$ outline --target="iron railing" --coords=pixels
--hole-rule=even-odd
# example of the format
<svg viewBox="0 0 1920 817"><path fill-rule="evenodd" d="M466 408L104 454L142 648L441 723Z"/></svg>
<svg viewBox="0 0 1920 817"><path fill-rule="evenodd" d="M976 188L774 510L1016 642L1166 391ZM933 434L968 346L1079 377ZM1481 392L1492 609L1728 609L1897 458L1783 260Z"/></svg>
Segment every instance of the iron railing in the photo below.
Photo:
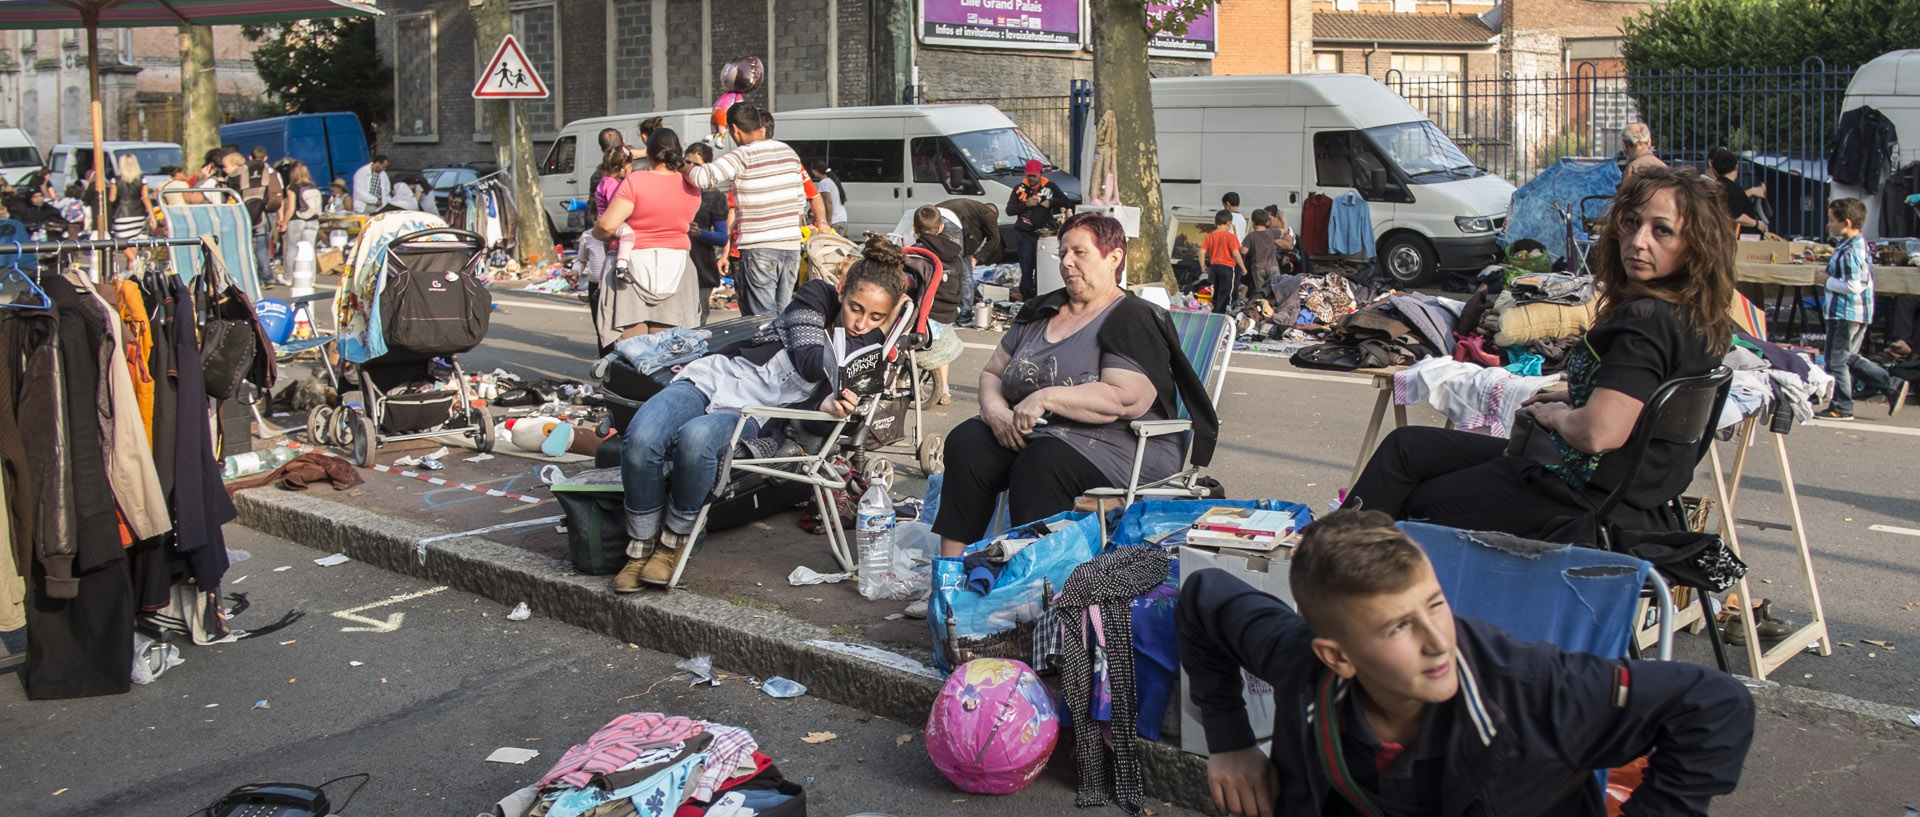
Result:
<svg viewBox="0 0 1920 817"><path fill-rule="evenodd" d="M1765 184L1776 233L1818 236L1824 229L1825 155L1853 69L1829 66L1815 56L1794 69L1743 69L1625 72L1602 70L1590 61L1576 64L1567 76L1476 78L1409 76L1389 70L1385 83L1434 120L1481 167L1519 186L1562 157L1609 157L1619 151L1621 131L1632 122L1645 122L1651 130L1656 153L1670 164L1689 164L1704 169L1709 152L1723 146L1742 154L1741 184Z"/></svg>
<svg viewBox="0 0 1920 817"><path fill-rule="evenodd" d="M929 104L984 104L993 105L1003 112L1057 165L1065 167L1070 160L1074 142L1071 122L1073 97L1069 95L1051 96L924 99Z"/></svg>

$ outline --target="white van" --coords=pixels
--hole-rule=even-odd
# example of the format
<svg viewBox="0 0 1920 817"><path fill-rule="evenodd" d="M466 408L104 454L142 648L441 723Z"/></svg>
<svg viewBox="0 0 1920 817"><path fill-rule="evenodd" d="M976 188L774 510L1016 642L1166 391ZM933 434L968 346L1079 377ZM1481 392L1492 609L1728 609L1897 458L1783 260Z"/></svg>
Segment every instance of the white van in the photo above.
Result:
<svg viewBox="0 0 1920 817"><path fill-rule="evenodd" d="M11 185L18 185L29 175L43 167L40 154L30 135L22 128L0 127L0 179Z"/></svg>
<svg viewBox="0 0 1920 817"><path fill-rule="evenodd" d="M993 204L1003 210L1002 233L1009 231L1013 220L1004 217L1005 206L1029 159L1038 159L1073 203L1079 200L1080 181L1058 168L1003 112L989 105L919 105L806 109L775 112L775 138L792 146L803 160L823 159L843 184L850 232L856 238L868 229L883 234L892 230L909 209L966 197ZM541 191L551 224L573 234L585 228L584 213L566 211L566 200L586 198L587 184L599 160L587 158L597 149L597 134L604 127L618 128L630 142L637 140L639 121L658 115L689 144L703 139L710 128L711 109L687 109L580 120L567 124L541 164ZM1014 246L1010 236L1003 236L1006 248ZM729 146L713 145L717 155Z"/></svg>
<svg viewBox="0 0 1920 817"><path fill-rule="evenodd" d="M109 179L117 178L117 163L120 155L133 155L140 165L146 185L157 187L167 181L168 177L159 171L166 166L185 166L182 147L176 143L132 141L106 141L101 144L106 153L106 172ZM92 142L56 144L47 155L50 180L56 190L64 190L70 181L84 179L91 170L93 159Z"/></svg>
<svg viewBox="0 0 1920 817"><path fill-rule="evenodd" d="M707 140L711 130L711 108L700 108L599 117L577 120L566 124L537 168L542 201L553 235L577 234L588 228L585 210L567 210L569 199L587 200L591 193L587 186L603 157L599 155L598 135L605 128L617 129L629 145L639 146L639 124L646 119L657 116L664 118L661 126L674 130L685 146ZM721 146L714 145L715 153L723 152Z"/></svg>
<svg viewBox="0 0 1920 817"><path fill-rule="evenodd" d="M1906 49L1883 54L1861 66L1850 81L1841 108L1842 114L1865 105L1879 110L1894 124L1898 139L1893 165L1894 170L1920 160L1920 49ZM1834 183L1831 198L1856 197L1866 205L1867 214L1861 231L1870 239L1879 238L1881 221L1878 210L1883 203L1881 196L1867 193L1863 188Z"/></svg>
<svg viewBox="0 0 1920 817"><path fill-rule="evenodd" d="M1026 162L1037 158L1074 205L1081 199L1079 179L1058 168L1002 111L990 105L942 105L938 104L808 109L775 113L776 138L792 146L803 160L823 159L844 185L849 232L856 238L868 229L883 234L890 232L910 209L958 198L973 199L1000 207L1003 246L1012 248L1012 219L1005 216L1005 206L1023 176Z"/></svg>
<svg viewBox="0 0 1920 817"><path fill-rule="evenodd" d="M1364 75L1310 74L1154 79L1151 86L1156 119L1163 202L1174 221L1216 212L1223 193L1238 192L1243 211L1278 203L1296 231L1300 226L1300 207L1310 193L1336 197L1355 190L1368 202L1377 250L1385 270L1405 286L1430 282L1443 270L1477 270L1495 258L1495 235L1504 224L1514 186L1477 167L1429 118L1382 84Z"/></svg>

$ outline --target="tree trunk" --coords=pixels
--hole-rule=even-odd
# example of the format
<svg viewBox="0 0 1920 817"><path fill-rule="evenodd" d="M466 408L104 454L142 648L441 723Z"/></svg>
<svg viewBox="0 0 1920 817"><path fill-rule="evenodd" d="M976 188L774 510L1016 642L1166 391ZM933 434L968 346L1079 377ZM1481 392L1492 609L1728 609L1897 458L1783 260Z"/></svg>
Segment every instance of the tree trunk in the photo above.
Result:
<svg viewBox="0 0 1920 817"><path fill-rule="evenodd" d="M489 111L492 140L500 166L509 168L505 178L516 207L516 244L514 255L522 264L543 264L554 260L553 244L538 182L528 119L523 113L514 116L512 100L488 100L483 102ZM513 26L508 0L481 0L471 8L476 30L476 51L490 57Z"/></svg>
<svg viewBox="0 0 1920 817"><path fill-rule="evenodd" d="M1138 0L1089 0L1091 13L1095 107L1091 122L1100 122L1106 110L1115 111L1118 149L1115 164L1120 203L1141 208L1140 236L1128 243L1128 279L1136 283L1165 283L1171 291L1176 287L1170 264L1160 186L1154 113L1150 92L1147 53L1148 33L1145 6Z"/></svg>
<svg viewBox="0 0 1920 817"><path fill-rule="evenodd" d="M218 89L213 53L213 30L206 26L181 26L180 33L182 112L182 126L183 166L196 172L206 153L220 144L218 133L219 120Z"/></svg>

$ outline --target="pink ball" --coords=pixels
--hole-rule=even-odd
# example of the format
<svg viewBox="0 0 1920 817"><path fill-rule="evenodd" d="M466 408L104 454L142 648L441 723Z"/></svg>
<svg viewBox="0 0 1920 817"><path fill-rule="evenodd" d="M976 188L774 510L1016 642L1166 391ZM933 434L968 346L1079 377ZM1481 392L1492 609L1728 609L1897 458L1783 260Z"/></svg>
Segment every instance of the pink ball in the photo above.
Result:
<svg viewBox="0 0 1920 817"><path fill-rule="evenodd" d="M1058 739L1059 721L1055 704L1048 690L1026 664L1015 660L984 658L968 662L951 674L930 712L925 735L928 752L935 765L961 790L981 794L1011 794L1024 788L1042 771Z"/></svg>

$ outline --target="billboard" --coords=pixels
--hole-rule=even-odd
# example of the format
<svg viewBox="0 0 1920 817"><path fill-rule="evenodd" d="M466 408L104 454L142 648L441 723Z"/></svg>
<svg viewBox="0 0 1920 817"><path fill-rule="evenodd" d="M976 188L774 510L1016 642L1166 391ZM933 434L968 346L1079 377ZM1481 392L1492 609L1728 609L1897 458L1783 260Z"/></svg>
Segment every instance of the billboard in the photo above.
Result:
<svg viewBox="0 0 1920 817"><path fill-rule="evenodd" d="M1002 48L1056 50L1079 50L1084 44L1084 17L1080 0L920 0L920 41L928 44ZM1211 49L1211 19L1209 15L1208 45Z"/></svg>
<svg viewBox="0 0 1920 817"><path fill-rule="evenodd" d="M1209 59L1215 57L1217 52L1216 30L1217 4L1190 22L1186 35L1178 37L1163 33L1157 33L1150 38L1148 52L1151 56ZM1150 3L1147 8L1150 15L1165 9L1164 5Z"/></svg>

